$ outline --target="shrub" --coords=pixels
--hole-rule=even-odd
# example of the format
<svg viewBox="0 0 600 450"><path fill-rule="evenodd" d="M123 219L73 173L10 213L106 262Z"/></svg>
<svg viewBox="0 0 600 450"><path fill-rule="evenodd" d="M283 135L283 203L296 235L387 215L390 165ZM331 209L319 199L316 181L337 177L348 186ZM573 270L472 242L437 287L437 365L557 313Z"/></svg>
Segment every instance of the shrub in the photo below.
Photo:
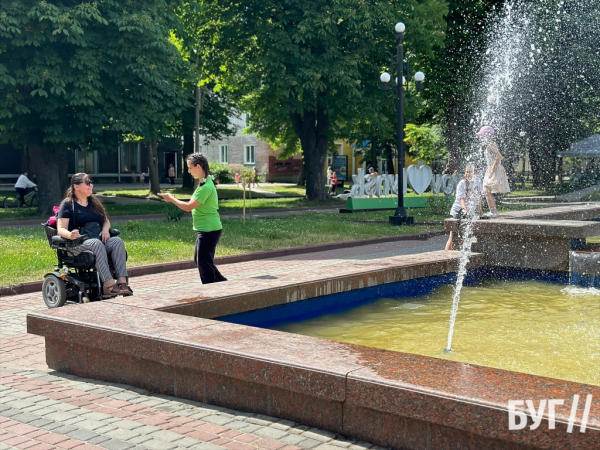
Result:
<svg viewBox="0 0 600 450"><path fill-rule="evenodd" d="M439 215L449 214L451 208L453 203L453 198L442 194L443 195L431 195L427 200L427 205L431 210L434 214Z"/></svg>
<svg viewBox="0 0 600 450"><path fill-rule="evenodd" d="M166 209L165 213L166 217L166 221L173 222L175 222L180 221L185 211L184 211L175 205L171 203L166 204Z"/></svg>
<svg viewBox="0 0 600 450"><path fill-rule="evenodd" d="M226 184L234 182L234 176L228 164L224 164L213 162L209 162L209 167L211 174L214 178L216 184Z"/></svg>

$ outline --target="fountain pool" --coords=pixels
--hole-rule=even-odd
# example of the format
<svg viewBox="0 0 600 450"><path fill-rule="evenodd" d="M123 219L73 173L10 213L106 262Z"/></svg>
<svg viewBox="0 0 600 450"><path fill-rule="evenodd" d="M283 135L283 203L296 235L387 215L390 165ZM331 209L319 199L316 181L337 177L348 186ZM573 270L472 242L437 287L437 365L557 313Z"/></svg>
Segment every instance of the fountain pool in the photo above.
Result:
<svg viewBox="0 0 600 450"><path fill-rule="evenodd" d="M600 386L600 289L582 289L560 283L535 280L483 281L471 283L463 289L453 351L449 354L443 352L454 288L450 284L439 286L440 279L434 281L428 293L416 296L393 298L394 288L398 292L412 292L402 283L388 287L382 299L372 288L355 292L346 300L345 293L304 301L226 317L219 319L247 325L264 326L276 330L395 351L416 354L578 382ZM356 295L368 290L362 294L363 303L357 304ZM312 307L301 303L315 303Z"/></svg>

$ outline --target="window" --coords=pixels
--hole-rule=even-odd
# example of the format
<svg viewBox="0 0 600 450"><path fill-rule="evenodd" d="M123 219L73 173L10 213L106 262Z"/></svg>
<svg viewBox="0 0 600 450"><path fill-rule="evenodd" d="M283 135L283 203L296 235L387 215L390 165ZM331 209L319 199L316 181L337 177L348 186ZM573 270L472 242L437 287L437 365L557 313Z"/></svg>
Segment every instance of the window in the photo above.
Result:
<svg viewBox="0 0 600 450"><path fill-rule="evenodd" d="M226 145L220 145L219 160L220 163L227 163L228 161L227 150L228 152L228 146Z"/></svg>
<svg viewBox="0 0 600 450"><path fill-rule="evenodd" d="M254 164L255 162L255 149L254 145L246 145L245 148L244 160L244 164Z"/></svg>
<svg viewBox="0 0 600 450"><path fill-rule="evenodd" d="M140 143L135 142L133 143L123 143L121 146L121 160L120 158L121 165L120 169L121 173L132 173L140 171L138 166L140 151Z"/></svg>
<svg viewBox="0 0 600 450"><path fill-rule="evenodd" d="M76 156L76 162L75 166L77 172L84 172L89 174L93 174L97 173L95 169L96 169L95 160L95 152L85 149L78 149L75 154Z"/></svg>

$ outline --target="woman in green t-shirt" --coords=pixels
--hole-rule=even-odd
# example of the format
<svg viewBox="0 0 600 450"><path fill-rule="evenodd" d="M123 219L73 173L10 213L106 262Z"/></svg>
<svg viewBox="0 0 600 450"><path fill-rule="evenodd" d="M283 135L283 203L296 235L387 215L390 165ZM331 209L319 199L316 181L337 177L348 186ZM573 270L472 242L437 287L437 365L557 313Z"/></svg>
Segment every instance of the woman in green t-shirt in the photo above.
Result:
<svg viewBox="0 0 600 450"><path fill-rule="evenodd" d="M197 232L194 259L198 267L202 283L206 284L228 280L219 272L214 263L215 250L222 232L222 226L218 212L218 195L214 184L210 176L209 165L205 156L198 153L193 153L187 156L188 170L192 177L199 180L199 184L189 201L185 202L172 197L170 193L160 194L167 202L171 202L184 211L192 211L193 223L193 229Z"/></svg>

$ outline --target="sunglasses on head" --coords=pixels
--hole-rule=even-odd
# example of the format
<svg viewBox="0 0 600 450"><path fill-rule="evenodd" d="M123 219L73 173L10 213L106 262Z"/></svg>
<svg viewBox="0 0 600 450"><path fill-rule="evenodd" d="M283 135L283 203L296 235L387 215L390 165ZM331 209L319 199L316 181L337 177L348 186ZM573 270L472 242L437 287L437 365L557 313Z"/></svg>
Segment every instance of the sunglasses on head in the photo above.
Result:
<svg viewBox="0 0 600 450"><path fill-rule="evenodd" d="M93 181L89 179L87 179L78 183L74 183L76 184L80 184L84 183L88 186L93 185Z"/></svg>

